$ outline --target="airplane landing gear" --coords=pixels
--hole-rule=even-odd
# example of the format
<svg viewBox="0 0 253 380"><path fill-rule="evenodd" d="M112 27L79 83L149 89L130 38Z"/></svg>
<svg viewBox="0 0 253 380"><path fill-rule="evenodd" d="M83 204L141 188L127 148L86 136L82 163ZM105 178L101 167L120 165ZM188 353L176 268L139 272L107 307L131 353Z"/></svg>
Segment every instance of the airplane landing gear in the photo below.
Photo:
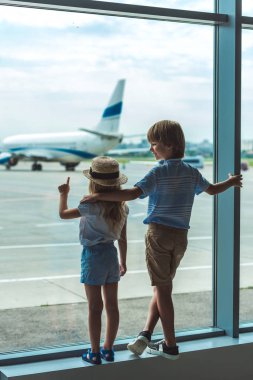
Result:
<svg viewBox="0 0 253 380"><path fill-rule="evenodd" d="M32 165L31 169L33 170L31 171L41 171L42 169L42 165L38 163L34 162Z"/></svg>
<svg viewBox="0 0 253 380"><path fill-rule="evenodd" d="M75 171L75 167L80 163L66 163L68 164L64 164L66 172L67 171Z"/></svg>

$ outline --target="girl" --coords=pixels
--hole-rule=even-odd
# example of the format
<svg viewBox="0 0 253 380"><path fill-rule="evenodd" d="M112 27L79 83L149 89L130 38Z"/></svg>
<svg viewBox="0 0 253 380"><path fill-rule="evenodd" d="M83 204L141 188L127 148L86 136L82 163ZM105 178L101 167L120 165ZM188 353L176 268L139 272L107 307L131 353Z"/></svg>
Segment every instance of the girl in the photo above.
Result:
<svg viewBox="0 0 253 380"><path fill-rule="evenodd" d="M69 219L81 217L79 237L83 247L81 263L81 281L84 285L89 307L88 323L91 346L87 353L82 355L82 359L93 364L101 364L101 357L107 361L114 361L114 357L113 344L118 330L119 320L118 300L117 298L118 282L122 276L126 273L126 254L127 250L126 231L126 224L128 209L124 202L103 202L79 204L78 208L69 209L67 203L68 194L70 189L69 184L70 178L68 177L66 184L63 184L58 187L60 194L59 214L62 219ZM90 194L101 192L108 192L120 189L120 185L127 182L127 177L119 172L119 165L117 161L108 157L96 157L92 162L90 170L83 170L84 175L90 180L89 189ZM106 334L103 347L100 351L101 322L101 318L103 307L102 291L103 289L103 295L107 319L106 324ZM114 240L118 240L120 263L118 260L117 250L114 245Z"/></svg>

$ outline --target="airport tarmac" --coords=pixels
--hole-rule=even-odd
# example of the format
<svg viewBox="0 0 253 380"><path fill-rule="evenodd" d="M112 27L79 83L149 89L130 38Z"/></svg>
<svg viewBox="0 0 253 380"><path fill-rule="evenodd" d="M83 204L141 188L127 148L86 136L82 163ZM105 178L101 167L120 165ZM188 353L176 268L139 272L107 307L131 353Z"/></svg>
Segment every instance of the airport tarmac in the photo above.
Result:
<svg viewBox="0 0 253 380"><path fill-rule="evenodd" d="M87 181L82 174L82 170L89 167L89 162L85 162L78 166L75 172L67 172L58 164L43 164L43 172L31 172L29 163L20 163L9 171L0 167L1 195L0 204L2 217L0 223L0 309L14 311L18 308L23 310L48 306L85 304L86 300L82 286L79 282L79 272L81 247L78 240L78 220L61 220L58 215L58 185L66 181L67 176L71 177L70 184L69 207L76 207L83 195L87 193ZM211 310L212 268L212 197L204 193L195 198L189 234L189 243L187 252L178 270L174 283L174 294L183 300L186 307L192 303L192 297L199 295L204 308ZM142 222L146 214L147 200L138 199L128 203L130 210L128 222L128 255L127 259L128 273L120 280L119 297L122 303L131 301L131 308L135 307L135 300L148 300L152 293L146 269L144 255L144 236L146 227ZM253 217L253 201L251 196L253 183L253 170L244 173L244 187L242 191L241 252L241 288L253 288L253 257L252 253L253 235L252 231ZM151 167L150 163L140 164L130 162L120 169L130 178L126 186L133 186ZM208 180L212 181L212 165L208 165L200 171ZM200 294L207 294L207 298L201 298Z"/></svg>

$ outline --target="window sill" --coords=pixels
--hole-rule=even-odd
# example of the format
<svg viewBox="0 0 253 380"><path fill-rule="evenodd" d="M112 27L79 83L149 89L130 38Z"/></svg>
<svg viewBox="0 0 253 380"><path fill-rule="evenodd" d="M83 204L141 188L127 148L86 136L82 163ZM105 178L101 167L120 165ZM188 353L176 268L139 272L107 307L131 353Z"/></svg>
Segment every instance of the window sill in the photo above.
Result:
<svg viewBox="0 0 253 380"><path fill-rule="evenodd" d="M85 349L89 348L89 344L73 344L71 345L65 345L49 347L38 348L34 349L17 351L8 352L0 354L0 366L4 366L37 362L51 360L66 359L74 357L80 357L85 350ZM177 342L183 342L203 339L206 338L212 338L225 335L225 332L223 330L216 328L203 328L198 330L190 330L178 331L176 334ZM129 339L116 340L115 351L122 351L126 350L127 345L133 338ZM152 339L157 341L162 339L164 337L161 335L155 335Z"/></svg>
<svg viewBox="0 0 253 380"><path fill-rule="evenodd" d="M253 333L241 334L239 338L233 338L226 336L189 341L180 343L180 359L176 361L172 361L144 353L141 358L137 357L125 350L116 352L116 361L113 363L105 363L100 366L93 366L87 363L83 362L80 356L55 360L49 360L1 367L1 380L14 379L26 380L39 378L41 380L66 380L75 378L75 380L84 379L92 379L101 377L116 380L120 375L121 380L139 377L138 372L144 379L153 379L155 373L157 378L166 374L169 365L170 371L170 379L179 378L182 380L192 378L200 378L198 373L201 373L201 380L215 378L216 374L223 378L221 372L229 374L228 378L231 380L240 378L241 380L251 378L253 371L252 353L253 347Z"/></svg>

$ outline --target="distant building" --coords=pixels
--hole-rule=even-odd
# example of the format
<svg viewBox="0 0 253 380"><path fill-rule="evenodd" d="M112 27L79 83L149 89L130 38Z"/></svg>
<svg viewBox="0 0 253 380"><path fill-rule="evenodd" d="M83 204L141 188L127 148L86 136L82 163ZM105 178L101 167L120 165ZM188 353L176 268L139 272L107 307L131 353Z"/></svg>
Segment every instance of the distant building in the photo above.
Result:
<svg viewBox="0 0 253 380"><path fill-rule="evenodd" d="M204 157L209 157L213 156L213 143L212 143L208 140L206 139L199 143L187 142L186 143L186 155L191 156L201 155Z"/></svg>
<svg viewBox="0 0 253 380"><path fill-rule="evenodd" d="M252 152L253 150L253 140L242 140L241 143L241 150L245 152L249 151Z"/></svg>

